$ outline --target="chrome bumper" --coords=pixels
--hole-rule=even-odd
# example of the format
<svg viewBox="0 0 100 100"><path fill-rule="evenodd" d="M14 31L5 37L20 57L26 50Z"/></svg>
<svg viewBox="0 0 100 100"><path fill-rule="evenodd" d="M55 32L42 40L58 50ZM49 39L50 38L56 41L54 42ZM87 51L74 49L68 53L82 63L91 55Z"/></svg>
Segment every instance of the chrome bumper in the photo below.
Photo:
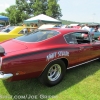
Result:
<svg viewBox="0 0 100 100"><path fill-rule="evenodd" d="M0 79L7 79L13 76L14 75L10 73L6 74L0 73Z"/></svg>

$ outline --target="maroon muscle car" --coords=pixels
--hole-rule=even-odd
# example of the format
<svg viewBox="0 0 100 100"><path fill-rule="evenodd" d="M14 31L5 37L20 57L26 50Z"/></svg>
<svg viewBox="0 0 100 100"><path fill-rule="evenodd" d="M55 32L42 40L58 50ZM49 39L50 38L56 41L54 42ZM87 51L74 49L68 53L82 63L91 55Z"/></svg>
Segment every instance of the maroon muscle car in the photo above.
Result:
<svg viewBox="0 0 100 100"><path fill-rule="evenodd" d="M88 31L75 29L71 29L64 28L66 29L57 28L53 28L55 29L38 30L36 31L31 34L27 34L23 36L18 37L14 39L0 43L0 79L5 79L9 81L22 80L22 79L35 78L37 77L40 81L42 83L48 86L53 86L59 83L63 78L66 72L66 69L69 69L89 62L94 60L99 59L100 55L100 41L94 40L93 38Z"/></svg>

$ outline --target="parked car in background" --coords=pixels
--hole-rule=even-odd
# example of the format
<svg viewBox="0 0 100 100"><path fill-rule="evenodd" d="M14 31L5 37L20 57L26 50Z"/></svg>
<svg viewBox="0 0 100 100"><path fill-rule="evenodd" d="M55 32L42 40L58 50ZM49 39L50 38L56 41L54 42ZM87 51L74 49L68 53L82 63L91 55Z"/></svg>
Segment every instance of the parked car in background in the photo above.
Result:
<svg viewBox="0 0 100 100"><path fill-rule="evenodd" d="M3 29L4 25L0 24L0 31Z"/></svg>
<svg viewBox="0 0 100 100"><path fill-rule="evenodd" d="M97 40L98 38L99 36L100 38L100 25L98 24L92 24L94 23L88 25L90 29L90 31L93 35L93 38Z"/></svg>
<svg viewBox="0 0 100 100"><path fill-rule="evenodd" d="M99 31L97 32L93 32L93 38L97 40L98 40L98 37L100 37L100 32Z"/></svg>
<svg viewBox="0 0 100 100"><path fill-rule="evenodd" d="M24 34L32 32L30 31L35 29L33 27L21 26L8 26L8 27L2 30L1 29L0 36L0 42L10 39L20 36L24 35Z"/></svg>
<svg viewBox="0 0 100 100"><path fill-rule="evenodd" d="M0 44L0 79L5 79L10 81L14 81L32 78L36 78L37 77L40 81L42 83L48 86L53 86L59 83L63 78L66 72L66 69L68 69L87 63L96 60L100 58L100 41L99 41L92 39L92 38L89 32L84 30L80 30L72 28L66 29L68 28L54 28L56 29L51 29L39 30L32 32L34 33L24 35L8 41L4 42ZM82 34L86 34L86 37L83 37Z"/></svg>

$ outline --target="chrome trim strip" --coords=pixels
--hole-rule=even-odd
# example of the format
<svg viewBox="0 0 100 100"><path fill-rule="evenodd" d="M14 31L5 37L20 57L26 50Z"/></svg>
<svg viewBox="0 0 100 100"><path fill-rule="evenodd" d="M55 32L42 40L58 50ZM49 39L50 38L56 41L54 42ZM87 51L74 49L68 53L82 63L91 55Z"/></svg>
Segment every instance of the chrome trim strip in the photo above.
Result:
<svg viewBox="0 0 100 100"><path fill-rule="evenodd" d="M2 57L0 57L0 69L1 71L2 61Z"/></svg>
<svg viewBox="0 0 100 100"><path fill-rule="evenodd" d="M0 73L0 79L4 80L9 78L13 76L14 75L10 73L6 74Z"/></svg>
<svg viewBox="0 0 100 100"><path fill-rule="evenodd" d="M92 60L79 64L68 68L66 69L70 69L78 66L81 65L91 62L100 58L97 58Z"/></svg>

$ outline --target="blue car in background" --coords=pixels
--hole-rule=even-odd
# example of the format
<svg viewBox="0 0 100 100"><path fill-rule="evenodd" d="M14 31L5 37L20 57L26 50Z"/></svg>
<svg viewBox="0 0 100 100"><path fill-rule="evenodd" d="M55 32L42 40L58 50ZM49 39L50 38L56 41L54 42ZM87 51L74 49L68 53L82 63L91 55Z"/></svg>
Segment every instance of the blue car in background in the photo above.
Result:
<svg viewBox="0 0 100 100"><path fill-rule="evenodd" d="M94 39L98 40L98 39L100 36L100 32L98 31L99 32L94 32L94 37L93 35Z"/></svg>
<svg viewBox="0 0 100 100"><path fill-rule="evenodd" d="M89 26L90 28L90 32L94 34L93 37L93 38L97 40L98 38L99 36L100 38L100 24L99 24L93 23L95 24L90 24Z"/></svg>

